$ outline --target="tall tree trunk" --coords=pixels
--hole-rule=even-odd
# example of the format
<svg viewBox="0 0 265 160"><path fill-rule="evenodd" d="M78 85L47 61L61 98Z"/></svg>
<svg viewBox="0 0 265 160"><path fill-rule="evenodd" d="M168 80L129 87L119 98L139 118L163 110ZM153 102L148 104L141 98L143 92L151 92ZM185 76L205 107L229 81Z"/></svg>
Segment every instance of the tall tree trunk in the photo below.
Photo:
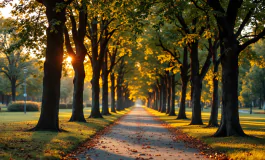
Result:
<svg viewBox="0 0 265 160"><path fill-rule="evenodd" d="M76 22L74 16L70 14L70 17L72 25L72 35L75 46L76 52L75 54L74 51L71 45L71 44L67 28L65 25L65 32L64 30L65 38L65 45L68 53L72 58L72 65L74 69L75 73L74 78L74 89L73 96L72 111L72 115L69 121L86 122L84 115L83 108L83 100L84 82L85 76L84 63L85 57L87 53L87 50L84 44L84 40L86 32L87 20L86 22L87 13L87 9L85 5L84 0L80 0L82 5L79 11L79 18L78 31L76 27Z"/></svg>
<svg viewBox="0 0 265 160"><path fill-rule="evenodd" d="M168 72L167 77L167 107L166 114L169 114L171 107L171 97L172 99L171 94L171 87L172 89L171 84L171 77Z"/></svg>
<svg viewBox="0 0 265 160"><path fill-rule="evenodd" d="M179 111L177 118L178 119L187 119L186 114L186 92L189 78L188 75L188 67L189 69L188 62L188 52L187 47L184 47L183 60L183 65L181 67L181 79L182 83L181 90L181 100L180 104Z"/></svg>
<svg viewBox="0 0 265 160"><path fill-rule="evenodd" d="M163 95L163 101L162 106L161 113L166 113L166 109L167 99L167 94L166 85L166 81L164 77L163 80L163 81L161 85L162 85Z"/></svg>
<svg viewBox="0 0 265 160"><path fill-rule="evenodd" d="M124 89L123 85L121 88L121 99L120 97L121 101L120 103L122 104L120 104L121 108L121 110L124 110L125 108L125 104L124 106L125 102ZM121 86L123 83L123 79L122 77Z"/></svg>
<svg viewBox="0 0 265 160"><path fill-rule="evenodd" d="M186 114L186 105L185 107L186 101L186 96L187 86L188 82L186 81L182 81L181 92L181 100L180 104L179 111L177 118L178 119L187 119Z"/></svg>
<svg viewBox="0 0 265 160"><path fill-rule="evenodd" d="M213 88L212 103L211 113L208 125L208 127L216 127L220 126L218 124L218 81L216 76L214 76L213 79Z"/></svg>
<svg viewBox="0 0 265 160"><path fill-rule="evenodd" d="M6 105L7 107L10 101L10 95L6 95Z"/></svg>
<svg viewBox="0 0 265 160"><path fill-rule="evenodd" d="M83 60L82 58L79 62L76 58L73 66L75 73L73 82L74 84L73 100L72 109L72 115L69 121L72 122L76 121L81 122L86 122L84 115L83 108L83 96L84 86L85 72L84 67Z"/></svg>
<svg viewBox="0 0 265 160"><path fill-rule="evenodd" d="M151 97L150 93L148 93L148 97L147 106L149 108L151 108Z"/></svg>
<svg viewBox="0 0 265 160"><path fill-rule="evenodd" d="M174 73L171 77L171 93L172 91L171 96L171 106L169 116L176 116L175 109L175 75Z"/></svg>
<svg viewBox="0 0 265 160"><path fill-rule="evenodd" d="M238 62L237 41L234 40L234 37L224 37L224 40L222 40L224 43L224 50L223 56L221 60L222 70L222 107L223 105L222 111L222 115L221 122L220 126L214 136L220 137L221 136L231 136L235 135L240 136L245 136L245 134L240 124L239 118L238 107L238 71L239 73L238 66Z"/></svg>
<svg viewBox="0 0 265 160"><path fill-rule="evenodd" d="M156 94L156 104L155 109L158 110L159 110L159 106L160 102L159 98L160 98L159 92L159 88L157 86L155 90Z"/></svg>
<svg viewBox="0 0 265 160"><path fill-rule="evenodd" d="M60 131L59 126L58 114L59 112L60 88L60 81L62 68L63 54L63 44L64 40L63 35L65 19L65 12L66 6L60 9L60 12L57 12L56 7L58 3L64 3L64 0L58 0L52 1L44 0L43 2L46 7L46 15L48 19L49 25L46 33L47 35L47 39L46 58L44 64L43 92L42 99L42 104L40 117L36 127L31 130L37 131L41 130L46 131ZM54 20L61 22L56 25L53 24Z"/></svg>
<svg viewBox="0 0 265 160"><path fill-rule="evenodd" d="M159 112L162 112L163 104L163 96L164 92L163 87L163 80L161 77L160 80L161 81L160 84L160 101Z"/></svg>
<svg viewBox="0 0 265 160"><path fill-rule="evenodd" d="M11 79L11 89L12 97L12 101L16 101L16 79Z"/></svg>
<svg viewBox="0 0 265 160"><path fill-rule="evenodd" d="M102 110L101 114L104 115L111 115L109 111L108 104L108 76L107 69L108 71L107 64L108 66L107 62L108 60L107 53L105 53L104 58L102 69L102 80L103 84L102 89Z"/></svg>
<svg viewBox="0 0 265 160"><path fill-rule="evenodd" d="M115 104L115 77L114 73L111 73L111 112L116 113Z"/></svg>
<svg viewBox="0 0 265 160"><path fill-rule="evenodd" d="M90 118L103 118L100 112L99 98L100 88L99 82L100 74L100 66L98 64L94 64L93 66L93 70L92 87L92 108L91 113L89 117Z"/></svg>
<svg viewBox="0 0 265 160"><path fill-rule="evenodd" d="M219 62L217 60L217 51L215 50L213 54L214 71L213 72L214 75L213 80L213 87L212 100L212 104L211 113L208 125L208 127L216 127L220 126L218 124L218 108L219 104L218 97L219 96L218 93L218 76L217 78L218 70ZM221 45L221 53L223 52L223 48Z"/></svg>
<svg viewBox="0 0 265 160"><path fill-rule="evenodd" d="M190 125L201 125L203 124L201 114L201 94L202 86L201 77L199 72L199 68L198 49L198 41L197 41L191 44L191 51L190 55L191 63L191 73L192 93L191 97L192 101L192 119Z"/></svg>
<svg viewBox="0 0 265 160"><path fill-rule="evenodd" d="M220 1L212 1L208 0L207 3L215 11L222 12L222 16L215 16L216 21L218 25L220 40L224 46L224 51L221 56L222 74L222 113L221 122L220 126L214 136L218 137L237 136L246 136L240 124L239 118L238 107L238 56L241 51L251 44L256 42L265 35L265 30L261 31L258 35L253 38L242 44L237 40L245 26L244 22L239 26L244 26L239 29L235 26L238 14L243 6L242 5L243 1L229 1L227 9L224 9L220 3ZM255 9L250 7L249 14L244 21L250 20Z"/></svg>
<svg viewBox="0 0 265 160"><path fill-rule="evenodd" d="M200 77L196 77L194 81L192 86L193 90L192 99L192 119L190 125L201 125L203 124L201 114L201 95L202 83L199 78Z"/></svg>
<svg viewBox="0 0 265 160"><path fill-rule="evenodd" d="M117 79L117 105L116 109L117 111L121 111L122 109L122 100L123 102L122 97L122 85L121 87L122 83L121 85L121 79L120 74Z"/></svg>
<svg viewBox="0 0 265 160"><path fill-rule="evenodd" d="M4 104L5 96L6 95L2 94L2 104Z"/></svg>

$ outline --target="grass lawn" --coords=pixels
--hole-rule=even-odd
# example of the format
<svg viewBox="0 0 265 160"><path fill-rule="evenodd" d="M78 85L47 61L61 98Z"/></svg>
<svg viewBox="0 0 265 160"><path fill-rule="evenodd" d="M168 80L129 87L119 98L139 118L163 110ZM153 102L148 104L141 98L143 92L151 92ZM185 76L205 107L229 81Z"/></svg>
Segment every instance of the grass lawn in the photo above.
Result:
<svg viewBox="0 0 265 160"><path fill-rule="evenodd" d="M125 111L114 113L110 116L104 116L104 119L92 119L88 118L86 119L88 123L68 122L70 118L71 114L71 109L64 109L60 110L59 121L60 119L60 127L67 131L58 133L54 132L25 132L25 130L32 128L36 125L40 114L40 112L28 112L26 115L22 112L5 112L5 108L0 113L0 160L11 159L60 159L66 153L68 153L74 149L80 144L86 141L92 136L99 130L112 123L117 119L126 113L130 111L130 109L126 109ZM84 111L85 117L88 117L90 113L90 108L85 108Z"/></svg>
<svg viewBox="0 0 265 160"><path fill-rule="evenodd" d="M176 116L168 116L164 114L166 113L161 113L152 109L147 108L148 111L154 115L158 116L162 120L168 123L173 127L176 127L182 129L182 131L195 138L198 138L217 150L225 152L230 158L235 159L250 159L250 160L254 159L256 160L261 159L265 159L265 114L254 114L240 113L240 121L243 128L246 134L251 136L249 137L220 137L222 138L210 137L215 133L218 128L203 128L207 125L197 126L189 125L191 116L191 109L188 108L186 113L189 120L176 120ZM202 116L204 124L208 124L209 116L210 118L210 113L209 109L203 109ZM178 110L176 107L176 114ZM220 120L220 113L219 118Z"/></svg>

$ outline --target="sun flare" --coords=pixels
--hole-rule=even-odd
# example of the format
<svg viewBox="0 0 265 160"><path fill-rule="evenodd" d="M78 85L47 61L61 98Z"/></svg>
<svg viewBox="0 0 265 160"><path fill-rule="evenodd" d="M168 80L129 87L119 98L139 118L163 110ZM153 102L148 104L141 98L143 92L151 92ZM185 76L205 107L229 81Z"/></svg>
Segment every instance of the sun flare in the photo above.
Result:
<svg viewBox="0 0 265 160"><path fill-rule="evenodd" d="M66 59L67 62L70 63L71 63L72 59L69 55Z"/></svg>

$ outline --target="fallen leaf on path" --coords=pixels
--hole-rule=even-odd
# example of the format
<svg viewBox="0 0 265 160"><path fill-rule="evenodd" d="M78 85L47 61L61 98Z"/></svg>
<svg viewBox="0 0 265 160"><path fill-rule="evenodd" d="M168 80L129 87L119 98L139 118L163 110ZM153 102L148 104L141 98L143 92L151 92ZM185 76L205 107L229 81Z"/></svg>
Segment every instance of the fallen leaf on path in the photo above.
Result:
<svg viewBox="0 0 265 160"><path fill-rule="evenodd" d="M134 152L139 152L135 149L132 149L129 151Z"/></svg>

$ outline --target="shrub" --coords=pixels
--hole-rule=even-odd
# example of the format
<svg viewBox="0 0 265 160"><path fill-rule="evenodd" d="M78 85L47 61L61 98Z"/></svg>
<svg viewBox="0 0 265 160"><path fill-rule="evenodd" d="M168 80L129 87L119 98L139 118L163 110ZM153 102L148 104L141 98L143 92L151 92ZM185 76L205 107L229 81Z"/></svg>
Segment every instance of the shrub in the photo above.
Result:
<svg viewBox="0 0 265 160"><path fill-rule="evenodd" d="M72 109L72 103L68 103L67 106L68 109Z"/></svg>
<svg viewBox="0 0 265 160"><path fill-rule="evenodd" d="M67 109L71 109L71 107L69 108L68 105L69 104L60 104L59 107L59 109Z"/></svg>
<svg viewBox="0 0 265 160"><path fill-rule="evenodd" d="M92 107L92 104L86 104L86 107Z"/></svg>
<svg viewBox="0 0 265 160"><path fill-rule="evenodd" d="M9 110L7 111L14 112L23 112L24 110L24 101L15 101L17 102L12 102L12 104L9 104L7 108ZM26 111L39 111L40 109L40 103L36 102L28 101L26 103Z"/></svg>
<svg viewBox="0 0 265 160"><path fill-rule="evenodd" d="M59 109L72 109L72 103L64 104L65 103L59 105ZM85 107L83 104L83 109Z"/></svg>

